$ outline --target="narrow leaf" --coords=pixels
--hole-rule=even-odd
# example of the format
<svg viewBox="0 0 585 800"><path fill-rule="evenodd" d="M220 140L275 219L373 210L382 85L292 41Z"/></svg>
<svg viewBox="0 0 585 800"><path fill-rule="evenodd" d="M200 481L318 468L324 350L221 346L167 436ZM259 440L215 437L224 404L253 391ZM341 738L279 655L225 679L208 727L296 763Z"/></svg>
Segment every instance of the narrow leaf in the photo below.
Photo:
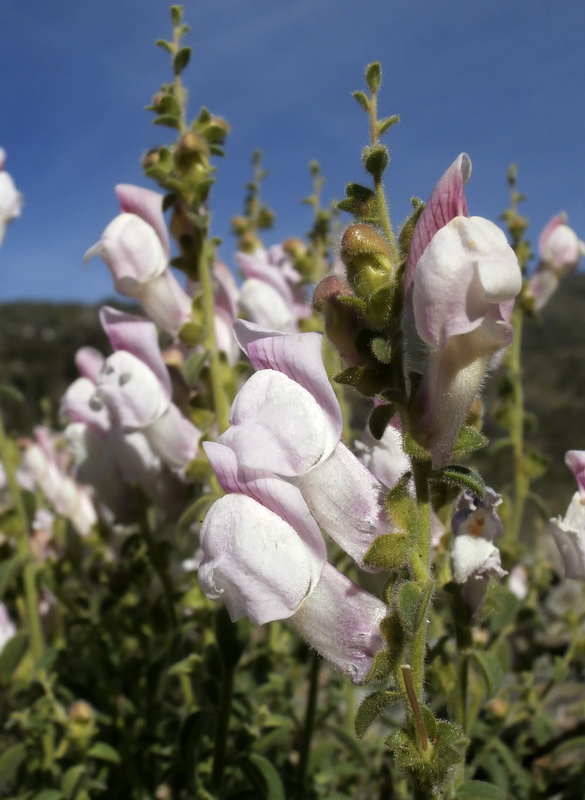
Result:
<svg viewBox="0 0 585 800"><path fill-rule="evenodd" d="M443 483L461 489L468 489L475 495L481 498L485 495L485 483L482 477L475 469L459 465L450 465L450 466L434 470L430 477L432 481Z"/></svg>
<svg viewBox="0 0 585 800"><path fill-rule="evenodd" d="M389 706L401 700L402 696L399 692L393 691L380 690L368 695L361 703L357 711L355 721L355 731L356 735L360 740L364 736L367 730L384 712Z"/></svg>
<svg viewBox="0 0 585 800"><path fill-rule="evenodd" d="M104 742L96 742L91 747L87 753L88 756L96 759L117 764L121 762L121 758L118 752L110 745Z"/></svg>
<svg viewBox="0 0 585 800"><path fill-rule="evenodd" d="M13 778L21 764L23 763L26 757L26 748L23 743L19 743L6 750L0 757L0 786L2 786Z"/></svg>
<svg viewBox="0 0 585 800"><path fill-rule="evenodd" d="M286 797L283 784L276 769L265 757L255 753L251 753L248 759L248 763L252 768L252 777L256 776L256 780L260 779L258 788L264 791L262 795L267 800L286 800Z"/></svg>
<svg viewBox="0 0 585 800"><path fill-rule="evenodd" d="M482 651L472 650L468 656L470 662L479 672L485 682L488 699L494 696L501 686L503 679L503 671L500 662L494 653Z"/></svg>
<svg viewBox="0 0 585 800"><path fill-rule="evenodd" d="M482 781L473 780L462 783L457 790L456 796L457 800L506 800L506 795L500 788L492 784Z"/></svg>
<svg viewBox="0 0 585 800"><path fill-rule="evenodd" d="M191 55L191 47L182 47L176 54L173 60L173 68L175 75L178 75L185 69L189 62Z"/></svg>
<svg viewBox="0 0 585 800"><path fill-rule="evenodd" d="M11 678L21 661L28 647L28 634L25 632L19 632L7 641L2 650L0 656L0 684L5 685L9 683Z"/></svg>

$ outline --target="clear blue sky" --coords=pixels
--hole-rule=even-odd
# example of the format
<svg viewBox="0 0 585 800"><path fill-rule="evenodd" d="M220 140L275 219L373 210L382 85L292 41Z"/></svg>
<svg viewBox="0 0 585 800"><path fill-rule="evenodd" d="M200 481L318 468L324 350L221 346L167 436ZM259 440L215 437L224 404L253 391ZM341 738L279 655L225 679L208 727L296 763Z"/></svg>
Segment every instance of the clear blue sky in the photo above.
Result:
<svg viewBox="0 0 585 800"><path fill-rule="evenodd" d="M270 175L265 184L264 197L277 213L277 226L267 241L304 233L310 225L310 211L298 201L310 191L309 160L318 159L326 179L324 198L342 198L346 182L361 179L360 152L367 135L365 117L349 93L363 87L363 70L368 61L381 60L384 72L380 114L400 113L403 122L387 137L393 159L386 183L395 221L404 218L411 195L428 196L437 178L462 149L470 154L475 169L467 191L471 213L495 219L507 202L505 172L510 161L519 163L520 188L529 196L524 209L533 222L532 240L550 216L564 208L581 238L585 238L585 2L581 0L185 0L185 11L195 56L185 74L193 113L202 105L231 121L232 128L212 196L213 232L225 240L220 254L231 264L234 247L228 220L241 209L253 149L260 148ZM7 168L26 197L23 216L9 227L0 256L0 301L24 298L97 300L112 293L109 273L99 260L84 268L81 257L118 211L113 188L117 182L148 184L142 176L140 157L149 147L171 140L172 132L153 126L145 107L162 82L170 80L168 57L153 41L170 34L168 4L162 0L0 0L0 144L8 153Z"/></svg>

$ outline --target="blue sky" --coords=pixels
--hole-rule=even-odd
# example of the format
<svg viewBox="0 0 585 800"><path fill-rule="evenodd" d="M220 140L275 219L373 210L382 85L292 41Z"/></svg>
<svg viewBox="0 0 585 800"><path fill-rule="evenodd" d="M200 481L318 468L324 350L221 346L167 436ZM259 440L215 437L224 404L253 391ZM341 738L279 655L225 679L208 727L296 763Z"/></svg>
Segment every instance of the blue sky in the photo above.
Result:
<svg viewBox="0 0 585 800"><path fill-rule="evenodd" d="M386 184L395 222L406 216L411 195L427 198L437 178L463 149L471 155L474 172L467 192L471 213L496 219L507 202L506 168L516 161L533 240L549 217L563 208L580 236L585 239L585 46L585 2L577 0L185 0L185 16L192 29L186 42L194 47L194 57L185 74L193 114L203 104L233 125L211 197L214 234L223 237L221 256L231 264L234 248L228 220L241 210L253 149L260 148L269 173L263 197L277 213L277 225L266 242L304 233L310 226L310 212L299 200L310 192L309 160L318 159L326 180L323 199L342 198L346 182L363 179L359 153L367 141L366 117L349 94L363 87L363 70L368 61L381 60L384 71L380 115L400 114L403 122L386 137L393 157ZM112 294L110 274L98 259L85 268L81 256L118 212L113 186L120 182L145 184L139 158L150 146L171 141L173 132L151 125L152 115L143 109L162 83L171 79L168 57L153 41L170 34L168 6L163 0L2 0L0 7L0 144L8 153L7 168L26 198L22 217L11 225L0 253L0 301L26 298L93 301Z"/></svg>

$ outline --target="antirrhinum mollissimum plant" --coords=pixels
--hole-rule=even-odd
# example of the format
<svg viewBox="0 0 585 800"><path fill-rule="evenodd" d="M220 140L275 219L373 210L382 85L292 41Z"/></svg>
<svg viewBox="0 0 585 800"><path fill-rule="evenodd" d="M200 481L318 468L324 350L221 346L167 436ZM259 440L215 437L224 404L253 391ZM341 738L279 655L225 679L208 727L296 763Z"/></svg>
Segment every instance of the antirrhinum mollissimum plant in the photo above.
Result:
<svg viewBox="0 0 585 800"><path fill-rule="evenodd" d="M230 126L204 109L189 124L182 74L189 60L181 7L172 6L173 37L161 45L171 55L173 78L151 101L157 124L176 130L176 142L149 151L143 162L164 193L121 184L117 190L121 210L89 253L105 260L119 293L138 302L147 320L130 309L103 308L99 315L112 352L82 346L74 359L80 375L61 398L64 437L41 426L17 443L0 429L3 470L0 477L0 794L35 800L144 797L231 800L236 798L373 799L581 796L579 748L585 605L562 575L583 577L582 452L566 454L579 486L565 515L554 518L535 557L507 544L514 492L487 487L470 460L487 443L480 426L490 413L478 397L490 369L509 370L517 342L516 315L535 313L527 283L513 308L529 253L524 222L514 206L507 222L513 247L490 221L469 215L463 187L472 174L469 156L460 154L437 183L426 206L419 199L399 231L391 222L385 188L390 153L380 138L399 118L378 119L379 63L366 69L367 90L354 95L367 114L370 139L361 157L371 185L349 184L340 208L354 216L333 253L329 239L333 214L321 206L322 176L311 164L313 227L305 241L292 235L276 246L261 240L274 215L258 196L264 172L257 154L243 214L234 221L242 286L216 254L211 232L213 163ZM541 246L542 270L556 269L571 237L559 221Z"/></svg>

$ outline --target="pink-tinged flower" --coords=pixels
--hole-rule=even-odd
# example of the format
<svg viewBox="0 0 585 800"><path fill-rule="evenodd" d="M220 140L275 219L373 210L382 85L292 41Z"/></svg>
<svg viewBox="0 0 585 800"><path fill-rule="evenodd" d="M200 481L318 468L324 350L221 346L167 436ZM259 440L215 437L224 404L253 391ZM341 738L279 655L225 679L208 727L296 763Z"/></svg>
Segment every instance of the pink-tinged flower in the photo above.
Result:
<svg viewBox="0 0 585 800"><path fill-rule="evenodd" d="M235 364L239 357L239 348L233 333L233 326L238 316L238 304L240 293L233 276L228 268L223 262L216 260L213 266L213 277L215 282L214 303L214 320L216 341L218 349L226 354L227 362L231 365Z"/></svg>
<svg viewBox="0 0 585 800"><path fill-rule="evenodd" d="M354 448L359 459L376 478L385 486L390 489L394 487L402 476L411 469L410 459L404 452L402 442L402 435L398 427L392 424L396 422L399 426L399 418L395 417L385 430L381 440L375 439L368 428L364 433L361 440L357 440L354 444Z"/></svg>
<svg viewBox="0 0 585 800"><path fill-rule="evenodd" d="M566 453L565 461L575 476L578 486L578 491L574 494L564 517L553 518L550 522L552 534L561 554L565 569L565 577L580 580L585 580L585 451L572 450Z"/></svg>
<svg viewBox="0 0 585 800"><path fill-rule="evenodd" d="M127 185L118 185L116 191L122 211L105 229L99 242L87 251L84 257L86 261L97 255L101 256L112 273L115 288L120 294L137 299L151 319L164 330L174 335L178 333L183 324L191 319L191 299L181 287L168 265L170 255L169 242L162 209L162 196L150 190Z"/></svg>
<svg viewBox="0 0 585 800"><path fill-rule="evenodd" d="M260 248L251 253L237 252L235 258L236 263L246 279L241 286L239 304L242 311L249 320L262 327L283 332L298 332L298 320L311 316L311 310L301 276L295 268L291 258L279 244L267 249Z"/></svg>
<svg viewBox="0 0 585 800"><path fill-rule="evenodd" d="M488 487L484 498L480 498L467 491L462 492L457 501L451 523L453 538L450 551L452 571L455 582L463 584L463 596L472 611L476 611L483 601L490 577L503 577L508 573L502 569L499 549L493 544L493 540L503 533L502 523L496 510L502 501L502 497Z"/></svg>
<svg viewBox="0 0 585 800"><path fill-rule="evenodd" d="M0 245L2 244L7 226L12 220L20 216L23 201L21 193L17 190L13 180L9 173L4 171L4 164L6 160L6 155L4 150L0 147Z"/></svg>
<svg viewBox="0 0 585 800"><path fill-rule="evenodd" d="M13 622L4 603L0 603L0 654L8 642L17 632L16 627Z"/></svg>
<svg viewBox="0 0 585 800"><path fill-rule="evenodd" d="M585 254L585 244L567 224L567 217L565 213L560 213L552 218L541 233L539 240L540 261L537 268L530 278L527 286L534 299L534 306L536 310L542 309L557 289L560 279L577 268L581 256Z"/></svg>
<svg viewBox="0 0 585 800"><path fill-rule="evenodd" d="M382 502L386 490L352 453L340 442L343 423L340 408L324 368L321 353L321 335L316 333L296 334L279 334L240 320L234 326L236 337L257 371L238 393L230 411L231 427L218 439L235 453L238 464L247 468L265 470L287 480L299 488L314 518L344 550L361 565L363 557L374 539L389 528Z"/></svg>
<svg viewBox="0 0 585 800"><path fill-rule="evenodd" d="M521 289L522 279L518 262L502 231L487 219L462 216L467 208L462 188L471 171L470 159L463 153L440 180L416 226L408 259L406 278L407 306L413 316L417 332L430 349L414 407L412 421L413 432L418 441L430 451L435 465L448 463L460 429L478 391L486 369L493 357L510 343L514 331L509 323L515 297Z"/></svg>
<svg viewBox="0 0 585 800"><path fill-rule="evenodd" d="M203 524L200 540L204 556L199 568L199 580L204 591L210 598L224 600L233 621L247 614L255 625L278 619L288 620L313 648L357 683L363 682L371 668L375 654L384 646L379 627L386 610L382 602L348 579L327 563L324 541L297 488L271 475L248 472L248 489L253 483L255 498L248 494L228 494L213 504ZM220 445L212 457L219 462L225 479L237 483L237 463L228 449Z"/></svg>
<svg viewBox="0 0 585 800"><path fill-rule="evenodd" d="M182 469L195 457L201 432L185 418L171 400L171 384L169 375L158 345L156 330L152 323L139 317L104 306L100 312L100 319L115 351L105 362L96 383L95 391L90 404L93 409L99 411L105 406L114 425L125 433L141 432L145 436L153 450L167 466L173 469Z"/></svg>
<svg viewBox="0 0 585 800"><path fill-rule="evenodd" d="M76 482L65 470L66 455L58 450L51 432L42 428L35 428L36 442L28 443L22 459L22 472L27 473L42 492L57 513L67 518L80 535L87 536L98 520L91 497L87 489Z"/></svg>

